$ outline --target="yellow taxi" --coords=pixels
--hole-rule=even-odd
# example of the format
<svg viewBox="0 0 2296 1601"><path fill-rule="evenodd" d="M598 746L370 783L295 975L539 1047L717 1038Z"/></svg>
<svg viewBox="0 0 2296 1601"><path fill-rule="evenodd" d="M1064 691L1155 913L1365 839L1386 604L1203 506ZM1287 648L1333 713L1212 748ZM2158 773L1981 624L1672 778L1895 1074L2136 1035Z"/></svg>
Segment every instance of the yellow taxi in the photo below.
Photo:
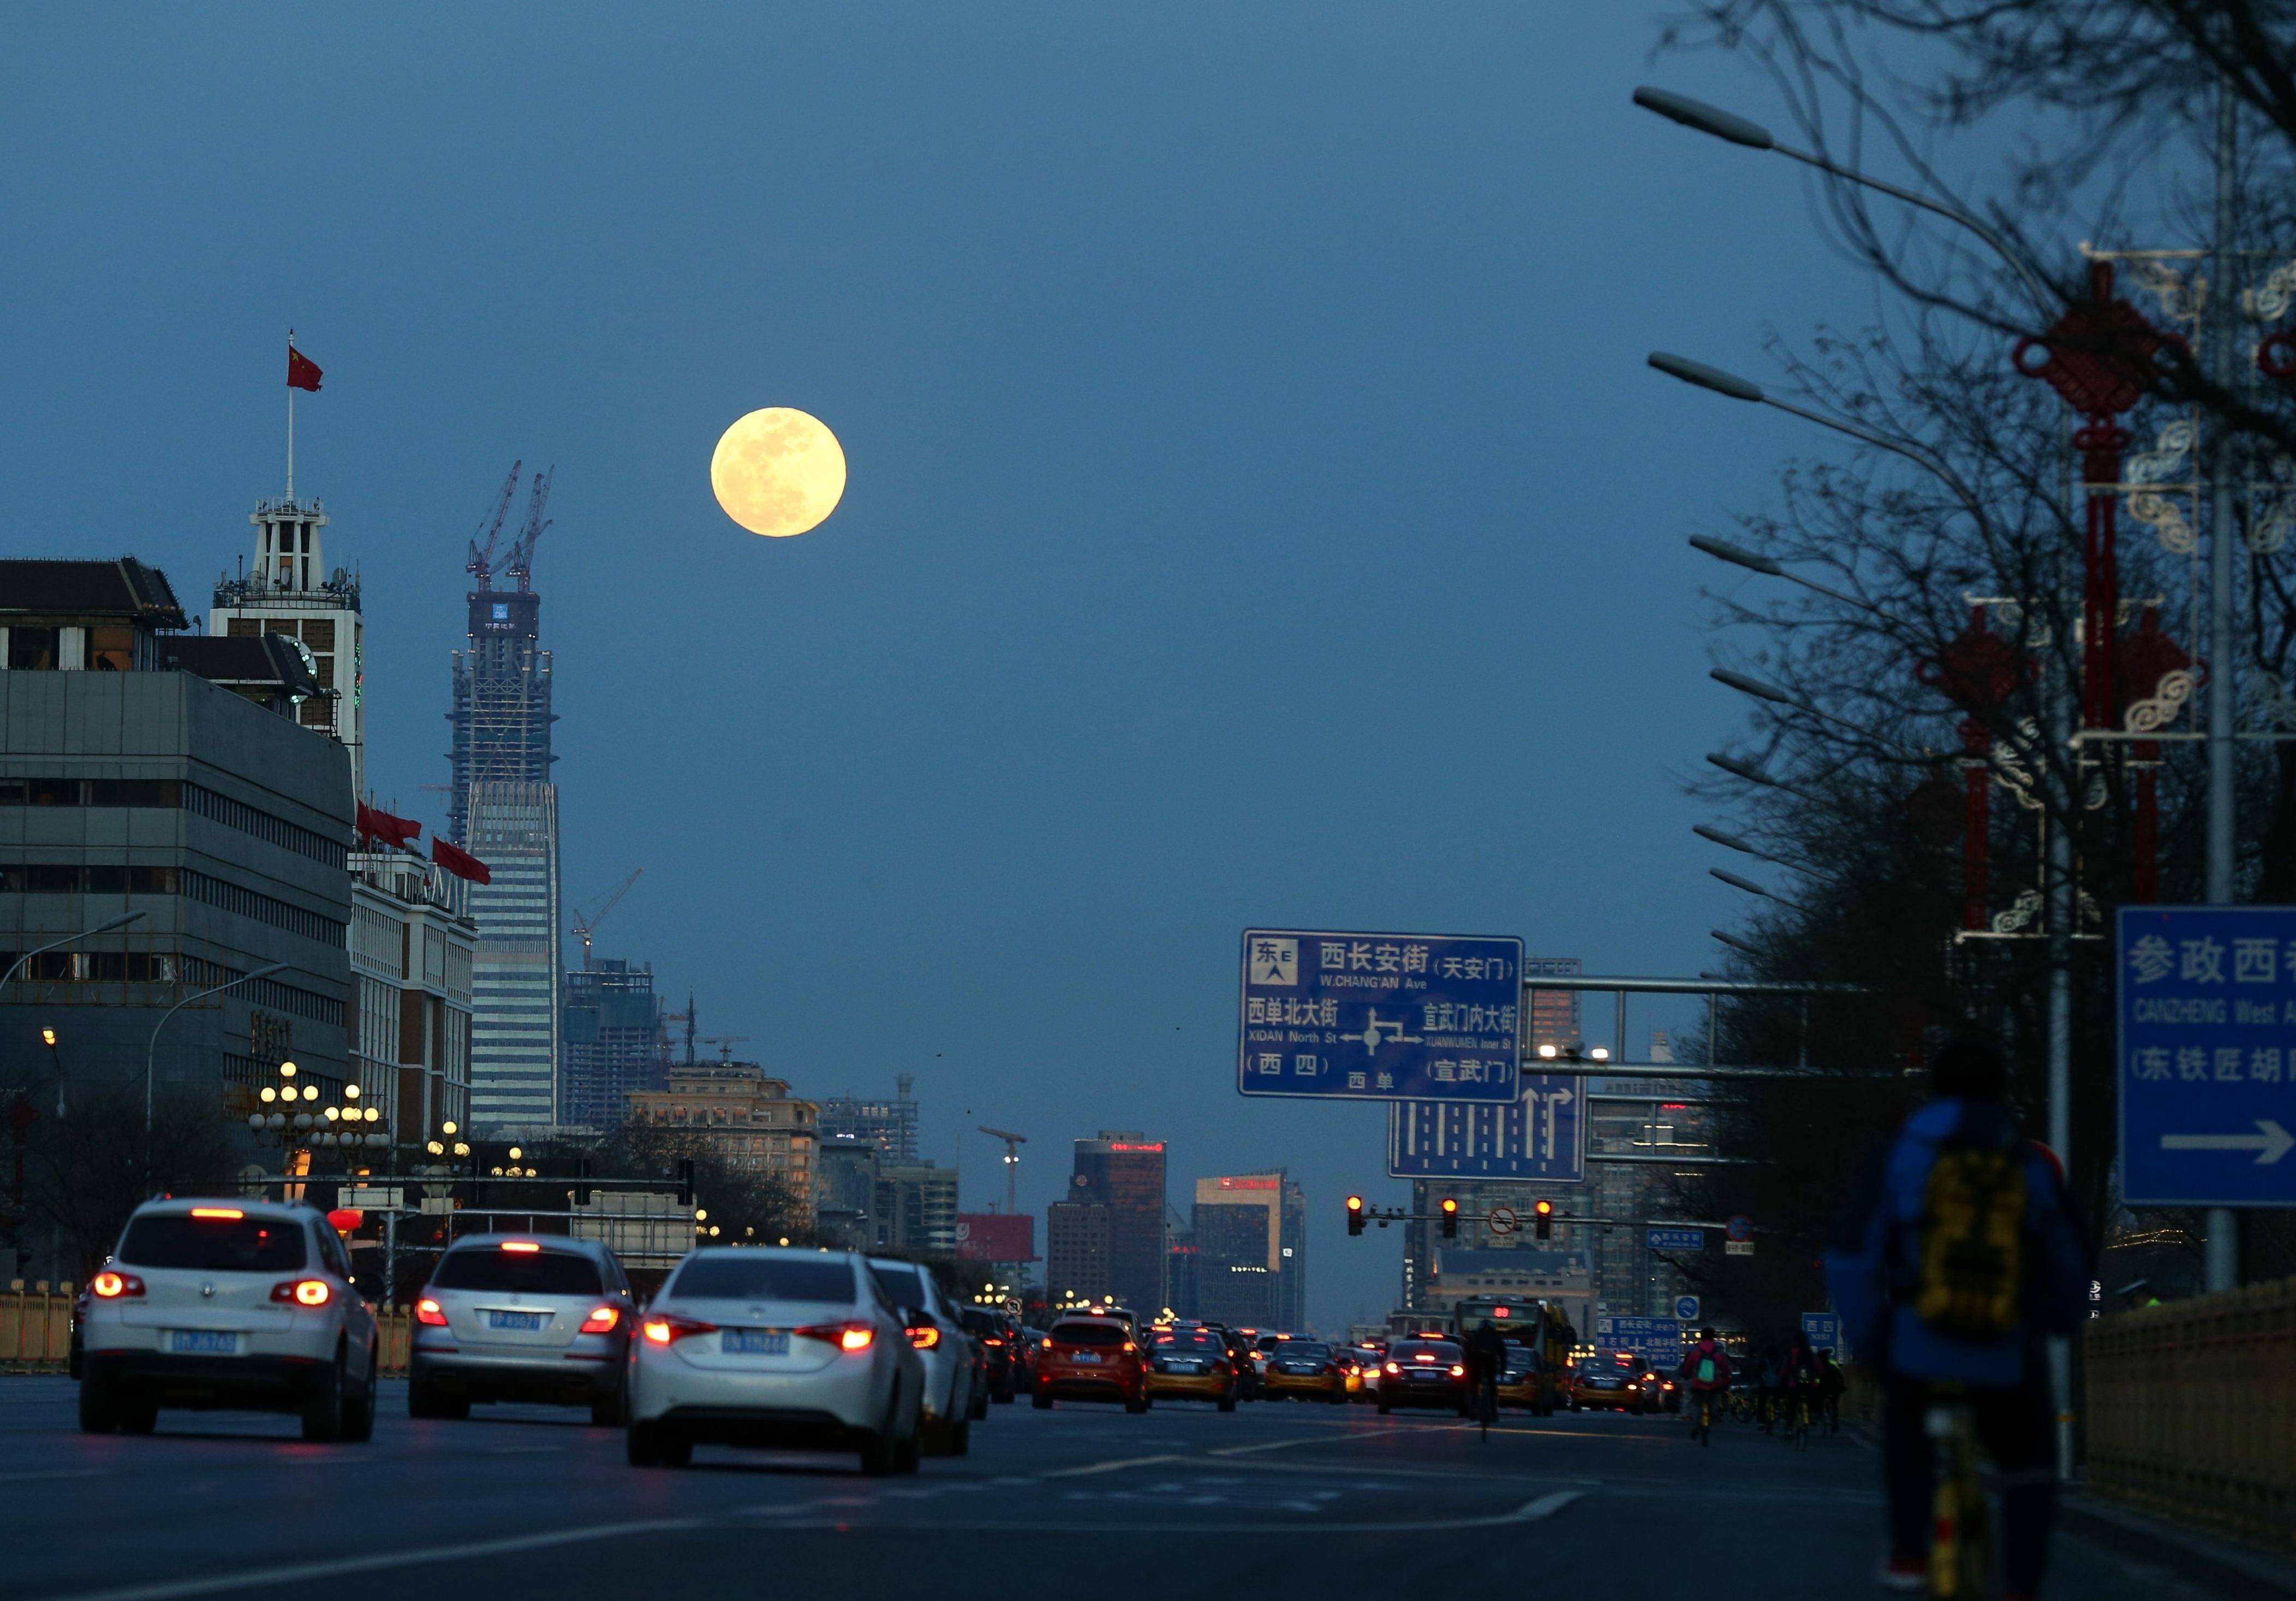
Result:
<svg viewBox="0 0 2296 1601"><path fill-rule="evenodd" d="M1268 1353L1262 1377L1263 1394L1269 1401L1294 1397L1345 1403L1348 1396L1346 1380L1332 1346L1319 1341L1287 1339L1275 1346Z"/></svg>
<svg viewBox="0 0 2296 1601"><path fill-rule="evenodd" d="M1177 1327L1154 1333L1149 1352L1148 1393L1152 1398L1202 1400L1215 1402L1219 1411L1234 1411L1238 1390L1235 1374L1224 1341L1201 1327Z"/></svg>

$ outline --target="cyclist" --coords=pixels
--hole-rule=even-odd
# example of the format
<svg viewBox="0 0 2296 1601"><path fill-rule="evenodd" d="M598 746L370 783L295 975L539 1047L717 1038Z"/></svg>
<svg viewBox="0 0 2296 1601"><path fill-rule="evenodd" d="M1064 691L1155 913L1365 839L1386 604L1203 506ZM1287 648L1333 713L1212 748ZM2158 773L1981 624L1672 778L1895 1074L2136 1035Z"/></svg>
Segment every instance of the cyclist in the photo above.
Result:
<svg viewBox="0 0 2296 1601"><path fill-rule="evenodd" d="M1692 1400L1694 1431L1702 1445L1709 1444L1715 1415L1726 1402L1732 1375L1730 1360L1711 1327L1701 1327L1697 1340L1687 1352L1678 1375L1689 1388Z"/></svg>
<svg viewBox="0 0 2296 1601"><path fill-rule="evenodd" d="M1496 1416L1496 1385L1508 1359L1507 1341L1497 1331L1492 1320L1484 1318L1470 1334L1464 1344L1465 1360L1475 1400L1475 1416L1487 1427Z"/></svg>
<svg viewBox="0 0 2296 1601"><path fill-rule="evenodd" d="M1846 1377L1830 1349L1818 1352L1819 1363L1818 1394L1828 1433L1840 1433L1840 1401L1846 1389Z"/></svg>
<svg viewBox="0 0 2296 1601"><path fill-rule="evenodd" d="M1775 1346L1765 1347L1756 1362L1755 1373L1758 1393L1757 1409L1762 1432L1772 1433L1781 1412L1784 1382Z"/></svg>
<svg viewBox="0 0 2296 1601"><path fill-rule="evenodd" d="M2089 1253L2053 1155L2022 1139L2008 1100L2008 1065L1992 1041L1969 1034L1947 1044L1931 1067L1934 1099L1910 1116L1844 1213L1825 1262L1847 1342L1869 1358L1884 1383L1883 1453L1891 1546L1880 1578L1886 1588L1913 1592L1925 1586L1935 1466L1926 1420L1933 1394L1955 1394L1970 1406L1980 1443L2006 1477L2003 1556L2007 1601L2031 1601L2044 1576L2054 1492L2052 1433L2044 1337L2075 1330L2086 1304Z"/></svg>

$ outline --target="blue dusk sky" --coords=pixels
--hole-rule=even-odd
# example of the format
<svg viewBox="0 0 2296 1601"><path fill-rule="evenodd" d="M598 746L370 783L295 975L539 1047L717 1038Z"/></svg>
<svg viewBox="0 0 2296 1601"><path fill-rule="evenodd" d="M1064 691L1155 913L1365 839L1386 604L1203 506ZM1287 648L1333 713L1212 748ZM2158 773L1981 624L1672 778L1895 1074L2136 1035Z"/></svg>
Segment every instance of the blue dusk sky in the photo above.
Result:
<svg viewBox="0 0 2296 1601"><path fill-rule="evenodd" d="M1695 394L1643 368L1654 346L1760 372L1762 332L1870 318L1873 289L1824 246L1796 168L1677 130L1628 104L1650 78L1768 118L1775 102L1745 63L1707 55L1651 61L1659 12L1635 5L1298 4L16 7L0 46L0 548L13 555L144 558L195 608L252 545L247 512L283 486L284 331L327 372L299 407L298 488L325 500L330 557L364 577L373 790L431 826L443 818L449 652L463 639L464 547L514 457L558 471L535 578L555 665L566 899L594 906L634 867L645 874L598 936L805 1093L877 1092L914 1073L931 1156L961 1163L967 1208L1003 1200L1003 1172L980 1122L1028 1133L1021 1205L1039 1215L1064 1187L1070 1139L1119 1128L1168 1140L1175 1203L1199 1176L1288 1166L1310 1203L1309 1311L1326 1328L1393 1304L1400 1233L1344 1237L1341 1197L1406 1197L1383 1174L1383 1108L1240 1099L1234 1090L1238 935L1247 925L1512 935L1600 972L1685 975L1717 963L1708 928L1739 912L1680 780L1739 723L1740 707L1705 678L1697 588L1727 579L1682 540L1766 499L1779 460L1816 443L1784 418ZM729 421L775 404L824 418L851 464L842 507L803 539L752 537L716 508L706 466ZM1693 1009L1636 1008L1632 1049Z"/></svg>

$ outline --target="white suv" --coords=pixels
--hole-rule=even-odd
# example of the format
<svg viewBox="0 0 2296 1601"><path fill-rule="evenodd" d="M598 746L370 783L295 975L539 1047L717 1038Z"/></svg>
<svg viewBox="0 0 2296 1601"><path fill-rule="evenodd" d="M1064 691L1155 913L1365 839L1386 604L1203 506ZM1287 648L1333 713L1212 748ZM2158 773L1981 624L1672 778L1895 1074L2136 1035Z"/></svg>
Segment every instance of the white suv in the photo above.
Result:
<svg viewBox="0 0 2296 1601"><path fill-rule="evenodd" d="M131 1216L111 1260L89 1280L79 1393L80 1427L90 1433L150 1433L160 1408L249 1409L299 1414L306 1441L368 1440L375 1420L377 1324L373 1310L354 1287L348 1254L325 1217L309 1207L258 1201L171 1198L145 1204Z"/></svg>
<svg viewBox="0 0 2296 1601"><path fill-rule="evenodd" d="M923 1360L925 1383L921 1428L926 1452L934 1455L963 1455L968 1453L970 1425L974 1413L975 1350L972 1338L928 1270L901 1260L870 1258L869 1266L890 1302L912 1314L907 1336Z"/></svg>

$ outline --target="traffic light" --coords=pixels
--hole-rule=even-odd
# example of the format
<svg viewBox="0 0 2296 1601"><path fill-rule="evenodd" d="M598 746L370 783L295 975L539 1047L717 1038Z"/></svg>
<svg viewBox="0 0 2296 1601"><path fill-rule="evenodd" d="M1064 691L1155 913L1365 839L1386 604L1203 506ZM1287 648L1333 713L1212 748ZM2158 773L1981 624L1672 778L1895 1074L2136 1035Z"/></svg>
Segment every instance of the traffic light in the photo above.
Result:
<svg viewBox="0 0 2296 1601"><path fill-rule="evenodd" d="M1365 1221L1363 1197L1350 1195L1346 1200L1348 1230L1350 1237L1363 1234Z"/></svg>
<svg viewBox="0 0 2296 1601"><path fill-rule="evenodd" d="M1554 1207L1552 1200L1542 1198L1536 1202L1534 1206L1535 1221L1534 1229L1536 1239L1549 1240L1552 1235L1552 1222Z"/></svg>
<svg viewBox="0 0 2296 1601"><path fill-rule="evenodd" d="M1459 1205L1456 1198L1445 1197L1440 1202L1442 1236L1447 1238L1457 1238Z"/></svg>

